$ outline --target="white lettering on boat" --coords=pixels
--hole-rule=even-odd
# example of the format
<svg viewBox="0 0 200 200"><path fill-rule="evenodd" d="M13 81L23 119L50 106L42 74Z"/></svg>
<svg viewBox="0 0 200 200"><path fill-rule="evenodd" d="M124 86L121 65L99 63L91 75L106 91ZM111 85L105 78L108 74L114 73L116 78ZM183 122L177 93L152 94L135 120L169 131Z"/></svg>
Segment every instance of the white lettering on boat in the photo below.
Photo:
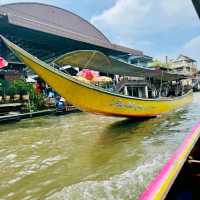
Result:
<svg viewBox="0 0 200 200"><path fill-rule="evenodd" d="M144 110L144 106L139 105L132 103L128 102L128 103L121 102L119 101L115 101L117 102L113 102L109 105L114 106L116 106L122 108L128 108L131 109L129 108L136 110Z"/></svg>

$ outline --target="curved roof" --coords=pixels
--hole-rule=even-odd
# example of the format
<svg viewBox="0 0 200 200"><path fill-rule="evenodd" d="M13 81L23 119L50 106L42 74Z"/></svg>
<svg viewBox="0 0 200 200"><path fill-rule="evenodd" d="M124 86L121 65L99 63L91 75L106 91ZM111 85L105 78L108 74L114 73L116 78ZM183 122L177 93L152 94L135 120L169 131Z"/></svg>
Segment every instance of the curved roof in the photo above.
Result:
<svg viewBox="0 0 200 200"><path fill-rule="evenodd" d="M49 52L53 52L52 55L55 53L58 54L62 54L66 52L80 49L97 50L101 51L109 55L121 55L119 56L128 55L134 55L143 56L143 52L111 43L102 32L97 29L96 27L77 15L69 11L50 5L43 4L39 3L14 3L10 4L0 5L0 33L19 45L23 46L25 49L30 50L33 54L45 59L45 60L51 58ZM45 50L41 53L42 49ZM53 48L48 48L51 46Z"/></svg>
<svg viewBox="0 0 200 200"><path fill-rule="evenodd" d="M54 34L61 36L66 37L77 40L96 44L110 48L112 47L112 45L102 32L101 32L94 26L82 18L75 14L69 11L50 5L43 4L39 3L11 3L13 4L8 4L0 6L0 15L4 15L8 16L9 23L20 26Z"/></svg>
<svg viewBox="0 0 200 200"><path fill-rule="evenodd" d="M87 68L105 73L123 75L127 76L146 77L153 77L158 80L170 81L183 79L187 77L181 74L173 73L172 73L160 70L157 70L149 68L141 67L118 60L110 56L107 56L101 52L97 51L85 50L77 50L79 51L75 51L62 55L53 62L61 66L69 65L73 66L77 66L82 69Z"/></svg>

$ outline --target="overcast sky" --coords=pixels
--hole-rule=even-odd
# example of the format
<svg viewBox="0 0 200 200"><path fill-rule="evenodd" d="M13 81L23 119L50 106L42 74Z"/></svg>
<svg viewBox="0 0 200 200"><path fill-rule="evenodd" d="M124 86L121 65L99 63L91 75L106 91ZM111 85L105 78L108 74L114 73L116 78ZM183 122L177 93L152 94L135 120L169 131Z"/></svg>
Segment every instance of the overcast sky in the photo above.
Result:
<svg viewBox="0 0 200 200"><path fill-rule="evenodd" d="M164 59L166 55L173 59L180 54L185 54L200 61L200 22L191 2L191 0L39 0L34 0L34 2L40 2L55 5L71 11L77 14L91 22L105 34L109 38L111 42L116 43L141 50L148 55L159 58ZM11 0L0 0L0 4L19 2L33 2L28 0L21 1Z"/></svg>

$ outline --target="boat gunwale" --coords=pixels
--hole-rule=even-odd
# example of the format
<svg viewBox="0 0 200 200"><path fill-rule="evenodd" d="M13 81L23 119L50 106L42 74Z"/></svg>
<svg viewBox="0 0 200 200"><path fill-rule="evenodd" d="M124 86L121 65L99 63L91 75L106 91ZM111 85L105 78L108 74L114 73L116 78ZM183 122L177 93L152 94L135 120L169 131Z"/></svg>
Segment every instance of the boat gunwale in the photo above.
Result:
<svg viewBox="0 0 200 200"><path fill-rule="evenodd" d="M76 79L71 76L60 71L54 68L50 65L46 63L38 58L32 55L28 52L15 44L4 37L5 36L0 35L0 37L8 47L9 49L20 57L21 57L17 51L18 49L19 53L21 51L25 54L22 54L23 56L36 63L40 65L40 67L44 68L49 71L52 72L56 73L55 74L67 79L78 85L100 92L105 93L110 95L127 99L131 99L143 101L156 101L154 102L161 101L167 101L180 100L192 93L192 89L188 91L188 92L181 96L172 98L162 98L153 99L151 98L147 99L135 97L127 96L112 92L106 90L102 88L84 83ZM12 47L13 46L15 47ZM32 58L29 58L30 57Z"/></svg>
<svg viewBox="0 0 200 200"><path fill-rule="evenodd" d="M167 196L169 193L171 188L175 182L178 176L188 157L198 141L200 137L200 119L192 128L189 132L185 137L183 141L177 148L175 152L170 157L166 162L161 169L153 179L148 184L144 191L139 195L137 200L153 200L151 199L160 200L164 200Z"/></svg>

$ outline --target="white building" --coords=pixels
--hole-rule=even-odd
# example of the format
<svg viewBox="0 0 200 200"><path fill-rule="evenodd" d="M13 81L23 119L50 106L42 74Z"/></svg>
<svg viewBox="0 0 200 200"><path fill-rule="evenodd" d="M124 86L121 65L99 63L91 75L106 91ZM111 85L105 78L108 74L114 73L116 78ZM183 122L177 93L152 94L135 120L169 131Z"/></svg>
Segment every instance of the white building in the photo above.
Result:
<svg viewBox="0 0 200 200"><path fill-rule="evenodd" d="M197 61L184 55L179 55L177 59L171 61L170 64L170 68L174 71L185 74L185 75L194 76L197 72Z"/></svg>

